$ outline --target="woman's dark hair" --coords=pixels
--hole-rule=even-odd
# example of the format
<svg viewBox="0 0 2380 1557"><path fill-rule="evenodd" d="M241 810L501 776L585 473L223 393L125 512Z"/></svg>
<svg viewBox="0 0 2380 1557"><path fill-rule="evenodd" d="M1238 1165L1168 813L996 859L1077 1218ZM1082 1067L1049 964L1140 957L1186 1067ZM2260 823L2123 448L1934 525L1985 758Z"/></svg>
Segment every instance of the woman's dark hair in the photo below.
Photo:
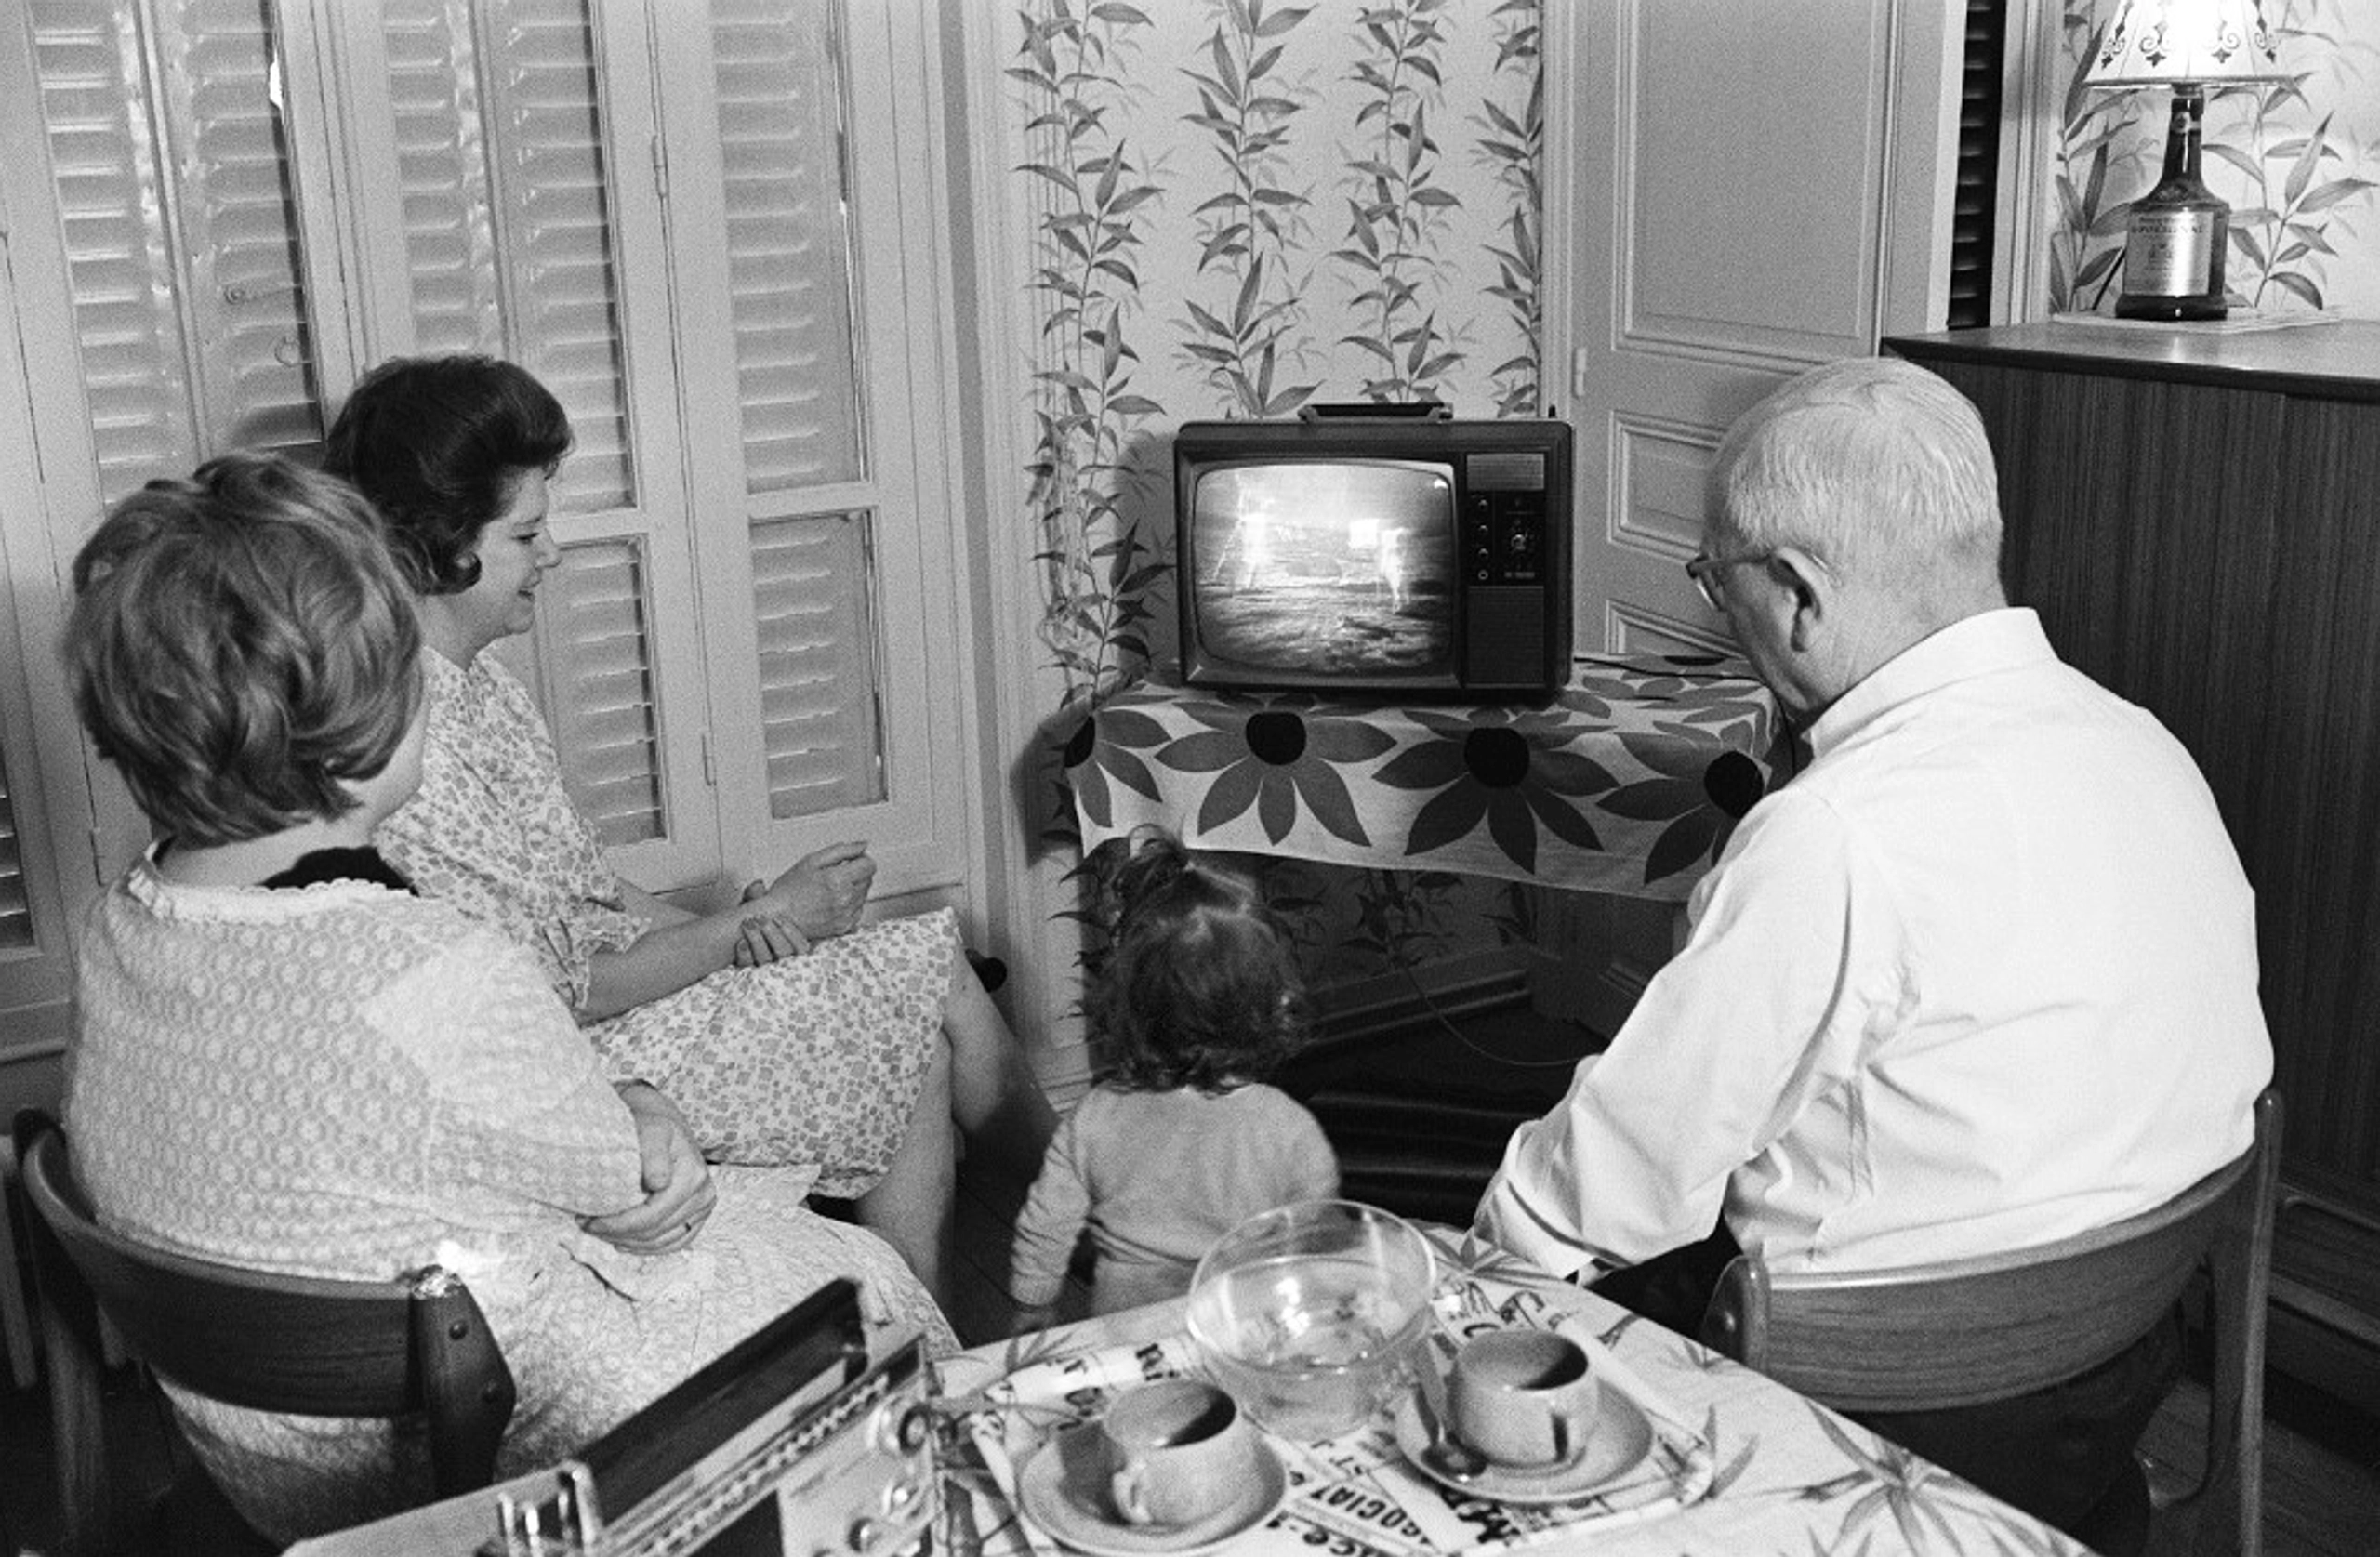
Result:
<svg viewBox="0 0 2380 1557"><path fill-rule="evenodd" d="M1102 1079L1129 1090L1219 1089L1226 1084L1265 1079L1305 1039L1307 1023L1303 985L1286 933L1250 882L1192 858L1176 839L1154 828L1144 828L1101 891L1113 939L1086 1001L1091 1028L1105 1047Z"/></svg>
<svg viewBox="0 0 2380 1557"><path fill-rule="evenodd" d="M482 355L393 358L363 376L326 436L324 469L353 483L382 514L390 547L416 594L456 594L475 584L479 572L475 550L480 531L504 512L522 471L552 469L572 445L568 419L558 401L531 373L513 363Z"/></svg>
<svg viewBox="0 0 2380 1557"><path fill-rule="evenodd" d="M217 457L185 479L154 481L119 502L77 553L72 572L75 597L61 644L78 712L99 754L114 765L154 827L184 846L211 847L267 836L306 821L337 818L358 804L349 786L378 776L407 735L420 693L416 605L390 560L369 506L347 484L271 455L242 452Z"/></svg>

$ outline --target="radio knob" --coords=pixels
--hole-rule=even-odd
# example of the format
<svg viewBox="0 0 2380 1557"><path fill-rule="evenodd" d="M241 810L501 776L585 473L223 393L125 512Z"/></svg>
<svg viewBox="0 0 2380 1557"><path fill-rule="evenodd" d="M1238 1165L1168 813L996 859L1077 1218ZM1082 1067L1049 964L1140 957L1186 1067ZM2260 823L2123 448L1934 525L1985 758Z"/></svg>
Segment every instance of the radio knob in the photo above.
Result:
<svg viewBox="0 0 2380 1557"><path fill-rule="evenodd" d="M902 1410L900 1401L889 1402L875 1414L869 1423L868 1441L881 1452L900 1456L913 1455L927 1445L934 1435L932 1413L924 1405L911 1404Z"/></svg>
<svg viewBox="0 0 2380 1557"><path fill-rule="evenodd" d="M870 1515L862 1515L853 1520L846 1533L847 1550L855 1552L867 1552L882 1538L885 1527L879 1521Z"/></svg>

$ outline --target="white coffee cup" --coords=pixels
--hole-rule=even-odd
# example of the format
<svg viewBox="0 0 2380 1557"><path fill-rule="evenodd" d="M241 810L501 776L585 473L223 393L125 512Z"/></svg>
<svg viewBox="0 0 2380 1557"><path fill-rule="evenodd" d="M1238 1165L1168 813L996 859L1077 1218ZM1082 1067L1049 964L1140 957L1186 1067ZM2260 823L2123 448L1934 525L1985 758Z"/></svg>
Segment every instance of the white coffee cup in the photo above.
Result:
<svg viewBox="0 0 2380 1557"><path fill-rule="evenodd" d="M1595 1421L1600 1386L1584 1351L1574 1340L1551 1331L1517 1328L1487 1332L1465 1341L1458 1351L1448 1377L1448 1415L1456 1434L1496 1464L1525 1469L1568 1464L1582 1453Z"/></svg>
<svg viewBox="0 0 2380 1557"><path fill-rule="evenodd" d="M1261 1471L1261 1440L1230 1394L1210 1383L1181 1378L1136 1387L1117 1397L1098 1423L1109 1498L1115 1515L1129 1524L1164 1527L1187 1525L1228 1509L1246 1495Z"/></svg>

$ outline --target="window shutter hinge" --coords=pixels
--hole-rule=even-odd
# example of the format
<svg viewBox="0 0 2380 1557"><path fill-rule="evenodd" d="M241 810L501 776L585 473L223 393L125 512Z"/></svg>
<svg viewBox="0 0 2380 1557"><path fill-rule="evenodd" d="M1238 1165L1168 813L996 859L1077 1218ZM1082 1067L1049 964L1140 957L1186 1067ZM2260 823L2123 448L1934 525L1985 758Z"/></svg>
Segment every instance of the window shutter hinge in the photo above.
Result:
<svg viewBox="0 0 2380 1557"><path fill-rule="evenodd" d="M658 133L651 138L651 155L656 196L661 201L666 204L669 196L667 149L663 139Z"/></svg>
<svg viewBox="0 0 2380 1557"><path fill-rule="evenodd" d="M1572 353L1571 394L1574 399L1582 399L1588 394L1589 353L1585 347L1576 347Z"/></svg>
<svg viewBox="0 0 2380 1557"><path fill-rule="evenodd" d="M705 730L700 738L700 746L703 779L707 787L716 788L716 775L713 747L710 732Z"/></svg>

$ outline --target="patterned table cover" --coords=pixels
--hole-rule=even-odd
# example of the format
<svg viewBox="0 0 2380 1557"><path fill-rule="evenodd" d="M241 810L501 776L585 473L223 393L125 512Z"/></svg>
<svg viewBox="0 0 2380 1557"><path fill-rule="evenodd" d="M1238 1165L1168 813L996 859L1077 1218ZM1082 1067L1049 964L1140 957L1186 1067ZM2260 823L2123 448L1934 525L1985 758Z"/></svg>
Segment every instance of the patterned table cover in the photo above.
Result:
<svg viewBox="0 0 2380 1557"><path fill-rule="evenodd" d="M1149 822L1166 825L1192 848L1263 852L1338 864L1453 872L1682 903L1783 755L1778 705L1742 661L1706 655L1594 657L1579 661L1570 685L1542 706L1356 702L1305 693L1215 693L1152 680L1110 699L1078 732L1065 755L1085 851Z"/></svg>
<svg viewBox="0 0 2380 1557"><path fill-rule="evenodd" d="M1289 1470L1290 1494L1276 1514L1228 1543L1229 1557L1419 1557L1462 1551L1592 1551L1597 1557L1743 1557L1743 1553L1975 1554L2089 1557L2073 1540L1818 1405L1464 1233L1426 1226L1441 1263L1433 1343L1447 1351L1461 1335L1497 1326L1558 1326L1585 1343L1609 1386L1620 1387L1653 1418L1657 1438L1649 1458L1618 1484L1571 1505L1518 1508L1446 1490L1404 1461L1386 1418L1316 1446L1271 1440ZM938 1541L958 1557L1063 1557L1064 1548L1015 1511L1015 1472L1055 1431L1096 1415L1117 1388L1196 1369L1179 1300L972 1351L942 1363L941 1401L949 1417Z"/></svg>

